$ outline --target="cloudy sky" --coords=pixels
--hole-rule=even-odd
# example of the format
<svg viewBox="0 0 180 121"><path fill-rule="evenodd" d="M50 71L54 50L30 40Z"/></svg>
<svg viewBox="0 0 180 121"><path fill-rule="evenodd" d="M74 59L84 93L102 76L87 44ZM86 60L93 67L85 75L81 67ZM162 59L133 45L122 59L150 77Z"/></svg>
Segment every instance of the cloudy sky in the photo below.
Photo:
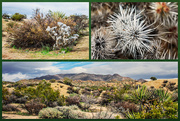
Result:
<svg viewBox="0 0 180 121"><path fill-rule="evenodd" d="M8 13L6 14L13 15L15 13L17 13L26 14L29 19L32 15L33 11L33 9L40 8L41 12L46 13L50 10L53 11L60 11L66 13L66 17L67 16L74 14L86 15L89 16L89 3L87 2L2 2L2 13Z"/></svg>
<svg viewBox="0 0 180 121"><path fill-rule="evenodd" d="M3 62L2 65L2 80L5 81L17 81L21 79L28 79L38 77L45 75L51 75L63 73L81 73L81 72L97 74L114 74L116 73L122 76L134 78L132 79L139 79L141 78L148 79L153 76L154 76L160 79L161 78L178 78L178 63L176 62Z"/></svg>

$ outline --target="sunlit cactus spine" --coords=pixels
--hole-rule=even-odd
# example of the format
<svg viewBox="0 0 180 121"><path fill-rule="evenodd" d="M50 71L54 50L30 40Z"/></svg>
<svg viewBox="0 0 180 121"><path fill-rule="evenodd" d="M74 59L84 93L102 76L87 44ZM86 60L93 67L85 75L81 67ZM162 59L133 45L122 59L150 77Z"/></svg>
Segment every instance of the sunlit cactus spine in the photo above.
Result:
<svg viewBox="0 0 180 121"><path fill-rule="evenodd" d="M93 33L92 31L91 44L91 58L94 59L109 59L113 58L114 54L113 45L115 45L114 41L113 40L113 34L110 30L105 27L103 27L99 28L100 29L94 31Z"/></svg>
<svg viewBox="0 0 180 121"><path fill-rule="evenodd" d="M130 8L128 7L125 9L124 10L120 4L119 9L119 13L114 13L114 15L110 16L110 17L108 21L112 25L110 26L114 32L116 36L116 40L118 41L116 47L114 48L122 51L122 53L123 53L130 56L133 56L134 59L139 59L143 58L145 53L148 52L152 52L153 50L152 45L153 37L156 35L150 34L155 30L151 28L150 29L151 25L147 25L146 21L145 20L141 14L143 11L143 10L138 12L136 11L136 7L132 7Z"/></svg>
<svg viewBox="0 0 180 121"><path fill-rule="evenodd" d="M71 31L70 27L65 24L64 24L60 22L56 23L59 25L56 26L51 28L48 26L46 30L49 34L55 41L55 44L53 46L53 50L56 49L61 49L62 47L66 47L72 45L74 41L78 39L79 35L77 34L73 34L75 35L71 36Z"/></svg>

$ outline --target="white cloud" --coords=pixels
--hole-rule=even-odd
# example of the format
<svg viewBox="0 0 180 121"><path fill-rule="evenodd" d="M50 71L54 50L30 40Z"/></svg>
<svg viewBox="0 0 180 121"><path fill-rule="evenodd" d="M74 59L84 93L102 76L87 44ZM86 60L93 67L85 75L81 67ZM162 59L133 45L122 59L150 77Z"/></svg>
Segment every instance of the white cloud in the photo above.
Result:
<svg viewBox="0 0 180 121"><path fill-rule="evenodd" d="M29 17L31 13L32 15L33 9L40 8L40 9L42 12L46 13L50 10L53 11L60 11L66 13L66 15L79 14L85 14L85 15L89 16L89 3L87 2L3 2L2 5L2 12L13 13L17 12L23 14L27 14Z"/></svg>
<svg viewBox="0 0 180 121"><path fill-rule="evenodd" d="M69 70L63 70L60 72L65 73L78 73L87 72L87 69L86 69L82 67L75 67Z"/></svg>
<svg viewBox="0 0 180 121"><path fill-rule="evenodd" d="M19 72L20 73L12 74L7 74L9 73L2 74L2 80L5 81L10 81L14 82L22 79L25 79L30 78L25 74L23 74Z"/></svg>
<svg viewBox="0 0 180 121"><path fill-rule="evenodd" d="M46 73L56 74L61 72L62 71L58 68L53 66L49 66L47 67L36 68L34 69L38 71L36 72L41 71L46 71Z"/></svg>

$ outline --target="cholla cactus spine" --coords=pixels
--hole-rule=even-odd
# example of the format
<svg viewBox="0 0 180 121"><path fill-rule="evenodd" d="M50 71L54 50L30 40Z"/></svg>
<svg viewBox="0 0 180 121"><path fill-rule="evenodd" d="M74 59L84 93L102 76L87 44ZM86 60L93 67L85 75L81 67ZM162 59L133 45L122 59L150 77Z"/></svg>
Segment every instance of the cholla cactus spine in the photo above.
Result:
<svg viewBox="0 0 180 121"><path fill-rule="evenodd" d="M79 36L78 34L73 34L75 35L71 36L70 35L71 30L69 26L67 26L64 24L60 22L56 23L59 25L51 28L48 26L46 30L48 33L49 31L49 35L55 40L55 44L53 45L53 49L60 49L60 48L68 46L72 44Z"/></svg>
<svg viewBox="0 0 180 121"><path fill-rule="evenodd" d="M137 13L136 8L136 7L129 8L123 9L121 5L119 7L119 14L116 14L116 13L112 16L110 17L108 22L111 23L111 27L117 37L118 42L115 49L121 49L122 51L122 53L127 53L125 54L131 55L135 58L140 58L136 55L139 54L141 59L144 55L145 51L150 52L152 51L152 37L156 35L152 35L151 32L153 32L153 29L149 29L151 25L147 25L145 21L146 20L142 20L143 18L141 14L143 11L143 10Z"/></svg>

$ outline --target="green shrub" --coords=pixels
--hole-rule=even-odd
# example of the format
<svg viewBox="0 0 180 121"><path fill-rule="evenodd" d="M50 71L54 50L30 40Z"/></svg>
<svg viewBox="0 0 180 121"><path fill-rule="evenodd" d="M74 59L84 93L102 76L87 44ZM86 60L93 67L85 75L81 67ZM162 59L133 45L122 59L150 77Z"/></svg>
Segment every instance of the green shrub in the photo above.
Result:
<svg viewBox="0 0 180 121"><path fill-rule="evenodd" d="M154 80L158 80L156 79L158 78L154 77L149 78L154 81Z"/></svg>
<svg viewBox="0 0 180 121"><path fill-rule="evenodd" d="M7 96L10 95L9 90L8 92L8 88L7 90L3 85L2 87L2 100L8 100Z"/></svg>
<svg viewBox="0 0 180 121"><path fill-rule="evenodd" d="M67 85L72 86L72 79L67 78L69 77L64 77L64 79L63 83Z"/></svg>
<svg viewBox="0 0 180 121"><path fill-rule="evenodd" d="M178 117L178 103L176 102L172 102L172 100L168 101L167 101L163 103L160 103L154 102L154 104L149 107L151 109L147 110L147 106L146 108L143 108L143 110L139 112L135 113L130 113L128 112L126 116L127 118L132 119L177 119Z"/></svg>
<svg viewBox="0 0 180 121"><path fill-rule="evenodd" d="M42 109L39 113L39 117L45 119L62 119L63 117L63 113L59 111L55 108L51 108L50 107Z"/></svg>
<svg viewBox="0 0 180 121"><path fill-rule="evenodd" d="M55 79L51 79L50 82L53 83L57 81Z"/></svg>
<svg viewBox="0 0 180 121"><path fill-rule="evenodd" d="M12 15L11 19L16 21L20 21L26 18L26 15L18 14L20 13L14 13L16 14Z"/></svg>
<svg viewBox="0 0 180 121"><path fill-rule="evenodd" d="M54 91L51 87L51 84L46 82L46 80L42 80L37 86L36 88L30 87L26 87L20 88L17 86L14 91L14 93L17 97L21 97L28 96L28 99L34 99L39 98L41 102L42 103L43 103L48 106L52 105L53 102L58 102L59 105L64 105L65 103L65 98L64 96L60 96L60 94L58 90Z"/></svg>

